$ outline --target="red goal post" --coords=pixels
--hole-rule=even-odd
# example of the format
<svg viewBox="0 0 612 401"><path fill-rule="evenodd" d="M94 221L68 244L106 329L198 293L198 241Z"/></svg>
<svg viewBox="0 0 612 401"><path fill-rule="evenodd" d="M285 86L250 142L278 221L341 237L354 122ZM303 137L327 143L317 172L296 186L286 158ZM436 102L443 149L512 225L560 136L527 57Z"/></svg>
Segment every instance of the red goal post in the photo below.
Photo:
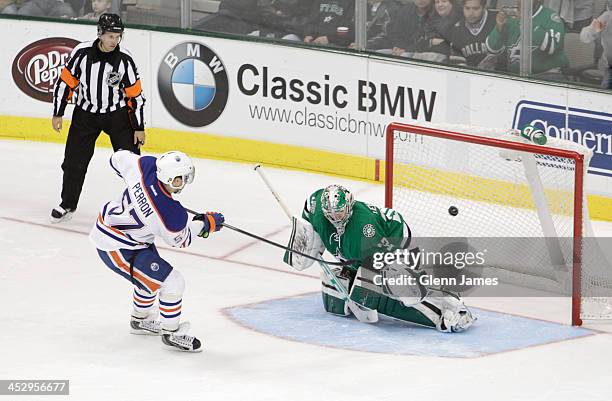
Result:
<svg viewBox="0 0 612 401"><path fill-rule="evenodd" d="M434 171L431 175L432 180L439 180L441 187L457 180L470 180L469 176L476 167L466 168L458 156L461 173L452 172L452 162L446 167L444 157L436 157L437 152L452 156L454 147L461 147L455 153L469 149L469 157L483 157L482 164L490 162L491 166L484 165L481 172L486 177L489 172L494 179L505 183L504 167L497 168L498 171L488 172L497 164L491 155L507 153L523 155L532 154L539 164L542 159L554 161L567 160L569 165L573 165L573 175L560 180L572 180L567 189L573 193L572 228L570 234L573 238L572 263L572 306L571 321L573 325L581 325L582 269L582 242L584 222L586 206L584 192L585 165L590 157L587 149L582 153L576 144L558 147L551 141L545 146L528 143L524 139L507 134L493 133L471 134L469 128L464 132L398 123L392 123L387 127L386 138L385 183L385 206L406 213L398 203L398 198L408 196L411 191L418 193L431 191L430 183L418 184L421 180L413 176L417 174L409 171L415 169L419 172ZM453 196L453 191L448 191L445 187L432 190L446 197ZM420 203L414 202L414 207L427 207L432 201L425 201ZM487 194L473 203L487 202ZM523 188L530 185L526 182L516 184ZM409 140L399 140L403 133ZM401 178L402 173L412 178L406 179ZM448 173L451 178L439 179ZM550 197L544 196L546 202L551 202ZM465 198L467 194L461 193L458 197ZM438 147L444 147L445 151L439 151ZM506 208L502 201L500 207ZM545 181L541 176L538 181ZM407 222L411 224L408 217Z"/></svg>

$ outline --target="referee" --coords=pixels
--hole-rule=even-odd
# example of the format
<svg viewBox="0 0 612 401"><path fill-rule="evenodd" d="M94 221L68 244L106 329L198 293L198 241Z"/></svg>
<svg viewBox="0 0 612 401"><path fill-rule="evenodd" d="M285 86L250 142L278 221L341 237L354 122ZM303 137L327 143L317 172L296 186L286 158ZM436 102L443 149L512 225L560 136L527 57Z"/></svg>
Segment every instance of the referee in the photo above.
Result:
<svg viewBox="0 0 612 401"><path fill-rule="evenodd" d="M65 108L76 92L75 106L65 148L64 159L62 164L63 180L60 205L51 211L51 222L56 223L70 219L77 206L88 166L93 155L96 141L102 130L109 135L114 150L124 149L140 154L140 146L145 144L144 119L144 99L138 72L131 54L119 46L124 30L124 26L119 15L106 13L100 16L98 23L98 39L92 42L84 42L75 47L54 88L54 104L52 124L54 130L60 132Z"/></svg>

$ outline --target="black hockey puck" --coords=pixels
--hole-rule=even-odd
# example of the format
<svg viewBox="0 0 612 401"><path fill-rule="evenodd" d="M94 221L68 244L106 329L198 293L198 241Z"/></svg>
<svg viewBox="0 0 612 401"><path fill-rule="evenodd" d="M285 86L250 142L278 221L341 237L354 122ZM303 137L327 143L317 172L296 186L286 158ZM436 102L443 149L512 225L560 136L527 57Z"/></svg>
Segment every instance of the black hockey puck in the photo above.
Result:
<svg viewBox="0 0 612 401"><path fill-rule="evenodd" d="M456 216L458 213L458 208L454 206L450 206L448 210L449 214L453 216Z"/></svg>

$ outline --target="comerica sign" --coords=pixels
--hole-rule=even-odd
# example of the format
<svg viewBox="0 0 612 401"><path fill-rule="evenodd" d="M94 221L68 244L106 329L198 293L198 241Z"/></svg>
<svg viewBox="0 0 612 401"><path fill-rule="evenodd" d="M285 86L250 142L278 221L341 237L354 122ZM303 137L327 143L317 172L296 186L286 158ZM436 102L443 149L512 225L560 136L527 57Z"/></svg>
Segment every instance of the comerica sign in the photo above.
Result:
<svg viewBox="0 0 612 401"><path fill-rule="evenodd" d="M589 169L590 173L612 177L612 114L598 112L550 104L527 101L522 101L517 104L513 126L517 128L527 125L532 125L544 131L547 136L568 140L581 144L593 151L593 156Z"/></svg>

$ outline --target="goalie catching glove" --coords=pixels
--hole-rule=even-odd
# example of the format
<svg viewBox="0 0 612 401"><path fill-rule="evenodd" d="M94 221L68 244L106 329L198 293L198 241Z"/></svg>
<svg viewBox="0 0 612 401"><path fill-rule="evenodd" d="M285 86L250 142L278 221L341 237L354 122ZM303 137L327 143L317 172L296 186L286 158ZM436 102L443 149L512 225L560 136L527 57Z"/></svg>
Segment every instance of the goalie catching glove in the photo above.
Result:
<svg viewBox="0 0 612 401"><path fill-rule="evenodd" d="M225 220L223 214L215 212L208 212L195 215L192 220L195 221L202 221L204 225L198 234L199 237L206 238L208 237L210 233L215 232L220 230Z"/></svg>
<svg viewBox="0 0 612 401"><path fill-rule="evenodd" d="M319 236L314 230L313 226L303 218L294 216L292 219L292 230L288 245L288 248L306 254L315 258L320 258L325 249L324 245ZM286 251L284 255L283 261L299 271L301 271L309 267L313 264L314 260L294 253L290 251Z"/></svg>

